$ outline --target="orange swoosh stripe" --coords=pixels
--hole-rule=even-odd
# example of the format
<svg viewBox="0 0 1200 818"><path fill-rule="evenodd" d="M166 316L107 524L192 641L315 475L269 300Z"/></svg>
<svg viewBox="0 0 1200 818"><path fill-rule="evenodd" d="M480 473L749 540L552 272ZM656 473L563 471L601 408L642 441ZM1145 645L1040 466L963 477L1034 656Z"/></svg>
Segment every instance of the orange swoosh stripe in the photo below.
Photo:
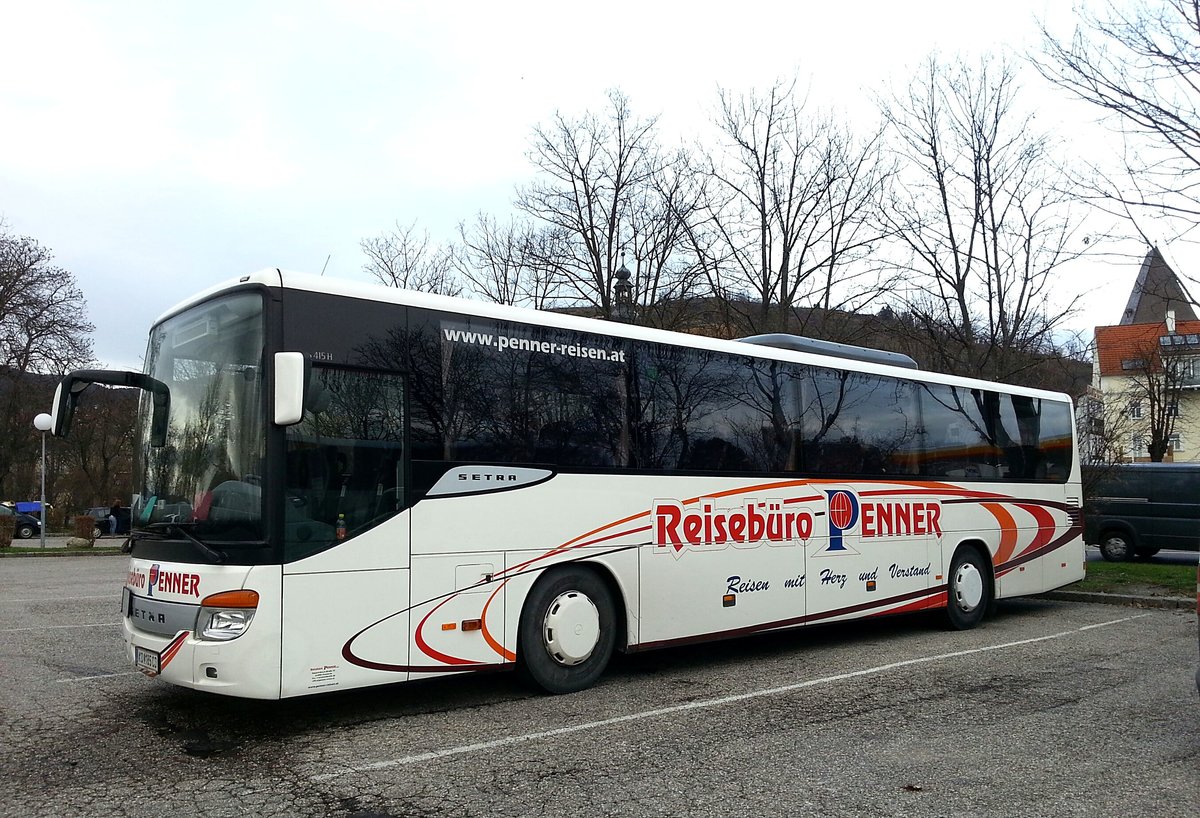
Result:
<svg viewBox="0 0 1200 818"><path fill-rule="evenodd" d="M1017 533L1015 520L1011 512L998 503L981 503L982 507L989 511L996 519L1000 527L1001 538L999 548L994 559L994 564L999 565L1006 563L1016 550L1017 542Z"/></svg>

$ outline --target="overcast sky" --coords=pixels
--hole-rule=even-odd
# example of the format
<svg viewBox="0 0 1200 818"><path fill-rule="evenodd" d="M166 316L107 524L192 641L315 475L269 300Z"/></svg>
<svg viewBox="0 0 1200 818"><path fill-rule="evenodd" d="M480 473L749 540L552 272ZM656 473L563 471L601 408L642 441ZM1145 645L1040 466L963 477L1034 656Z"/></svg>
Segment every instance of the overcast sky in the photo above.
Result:
<svg viewBox="0 0 1200 818"><path fill-rule="evenodd" d="M365 2L193 3L0 0L0 216L12 232L37 238L80 283L96 327L95 352L108 367L139 368L147 330L159 313L210 284L268 266L320 273L328 258L326 275L366 281L359 241L415 220L439 239L451 239L456 224L480 211L506 213L514 185L531 177L526 152L531 129L558 110L572 114L604 109L606 89L620 88L640 115L658 115L668 143L701 127L715 103L717 85L738 90L767 87L778 77L800 74L816 101L844 105L850 117L869 114L871 95L905 79L932 50L948 55L1036 48L1036 16L1070 31L1070 0L855 2L563 2L447 3ZM1088 299L1083 325L1116 323L1137 269L1102 266L1072 270L1066 289L1082 289L1085 281L1104 285ZM1047 122L1062 114L1061 97L1036 89Z"/></svg>

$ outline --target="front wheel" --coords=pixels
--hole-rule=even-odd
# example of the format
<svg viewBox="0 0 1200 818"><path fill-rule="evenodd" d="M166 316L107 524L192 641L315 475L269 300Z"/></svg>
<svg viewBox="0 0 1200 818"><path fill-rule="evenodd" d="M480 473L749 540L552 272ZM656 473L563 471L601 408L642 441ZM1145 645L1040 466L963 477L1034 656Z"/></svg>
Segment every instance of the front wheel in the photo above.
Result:
<svg viewBox="0 0 1200 818"><path fill-rule="evenodd" d="M1120 562L1132 559L1134 550L1129 538L1126 534L1115 531L1110 531L1102 535L1099 547L1102 556L1106 561Z"/></svg>
<svg viewBox="0 0 1200 818"><path fill-rule="evenodd" d="M614 650L616 620L612 598L607 586L594 572L572 566L547 572L534 586L523 607L518 632L518 655L523 672L534 685L549 693L558 694L574 692L591 686L605 669Z"/></svg>
<svg viewBox="0 0 1200 818"><path fill-rule="evenodd" d="M17 537L20 539L31 539L34 535L34 529L31 525L25 524L17 527L15 532Z"/></svg>
<svg viewBox="0 0 1200 818"><path fill-rule="evenodd" d="M951 564L947 587L948 598L947 615L951 628L959 630L972 629L980 623L992 602L992 585L987 564L974 548L963 548L956 553Z"/></svg>

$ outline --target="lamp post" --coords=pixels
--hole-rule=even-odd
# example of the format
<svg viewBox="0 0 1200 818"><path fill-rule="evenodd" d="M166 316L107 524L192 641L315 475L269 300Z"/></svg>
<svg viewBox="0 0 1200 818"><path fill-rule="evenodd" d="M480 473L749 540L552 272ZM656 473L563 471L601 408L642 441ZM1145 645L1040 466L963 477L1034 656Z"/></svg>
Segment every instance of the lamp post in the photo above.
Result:
<svg viewBox="0 0 1200 818"><path fill-rule="evenodd" d="M41 432L41 465L40 476L41 480L39 509L40 515L40 540L41 548L45 549L46 543L45 484L46 462L46 434L52 427L52 417L45 413L39 413L34 420L34 427Z"/></svg>

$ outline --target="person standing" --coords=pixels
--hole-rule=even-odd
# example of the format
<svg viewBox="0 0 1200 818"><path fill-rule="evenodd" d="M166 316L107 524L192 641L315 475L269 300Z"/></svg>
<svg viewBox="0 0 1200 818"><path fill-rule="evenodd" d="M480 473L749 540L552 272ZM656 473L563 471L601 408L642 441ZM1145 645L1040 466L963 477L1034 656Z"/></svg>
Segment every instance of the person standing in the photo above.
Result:
<svg viewBox="0 0 1200 818"><path fill-rule="evenodd" d="M118 498L113 500L113 504L110 509L108 518L110 534L115 536L118 529L118 519L121 509L120 499Z"/></svg>

